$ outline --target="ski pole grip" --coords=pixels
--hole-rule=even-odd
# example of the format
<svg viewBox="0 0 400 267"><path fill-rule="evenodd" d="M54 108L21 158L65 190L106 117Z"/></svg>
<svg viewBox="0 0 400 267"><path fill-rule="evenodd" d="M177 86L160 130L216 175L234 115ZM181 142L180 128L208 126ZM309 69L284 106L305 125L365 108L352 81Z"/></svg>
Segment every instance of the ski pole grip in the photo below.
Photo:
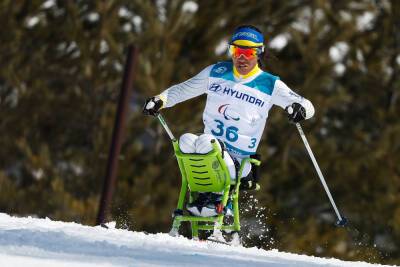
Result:
<svg viewBox="0 0 400 267"><path fill-rule="evenodd" d="M153 102L149 102L146 106L147 109L150 109L154 107L155 105L155 103Z"/></svg>

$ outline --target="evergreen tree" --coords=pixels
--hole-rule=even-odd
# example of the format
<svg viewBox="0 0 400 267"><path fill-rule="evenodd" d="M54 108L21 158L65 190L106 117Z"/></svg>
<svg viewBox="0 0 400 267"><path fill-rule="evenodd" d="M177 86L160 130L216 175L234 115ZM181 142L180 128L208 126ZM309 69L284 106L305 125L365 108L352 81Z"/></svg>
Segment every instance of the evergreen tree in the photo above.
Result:
<svg viewBox="0 0 400 267"><path fill-rule="evenodd" d="M5 30L0 32L0 202L0 211L20 215L33 215L93 224L96 216L125 60L127 46L132 43L140 48L129 118L121 158L118 180L110 220L117 220L119 227L152 232L168 231L171 223L170 214L176 204L180 182L180 175L169 139L155 119L143 117L141 110L144 99L159 93L170 85L186 80L210 64L227 59L226 44L235 27L241 24L254 24L264 32L268 49L267 70L281 77L291 88L310 99L316 107L316 116L302 125L338 206L352 223L351 228L334 228L335 215L332 209L295 128L286 121L284 110L271 110L266 133L259 148L264 157L262 168L262 190L256 194L259 207L265 207L266 219L262 219L269 229L264 239L252 234L247 241L249 245L317 255L386 263L398 263L400 256L400 196L399 141L400 127L396 116L399 112L399 90L400 26L399 1L252 1L153 1L125 0L103 1L4 1L0 2L0 22ZM203 96L162 111L175 135L202 131L201 117L206 100ZM251 211L242 221L251 223L258 211ZM242 196L243 202L249 201L249 196Z"/></svg>

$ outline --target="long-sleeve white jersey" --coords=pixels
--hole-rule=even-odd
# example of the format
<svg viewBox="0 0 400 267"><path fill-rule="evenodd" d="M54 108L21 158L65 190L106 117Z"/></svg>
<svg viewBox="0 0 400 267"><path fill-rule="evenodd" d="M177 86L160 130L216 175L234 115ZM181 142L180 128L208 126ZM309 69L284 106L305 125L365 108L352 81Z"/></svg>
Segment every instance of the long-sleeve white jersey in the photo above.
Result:
<svg viewBox="0 0 400 267"><path fill-rule="evenodd" d="M233 73L233 62L220 62L204 69L197 75L182 83L170 87L158 96L164 101L164 108L172 107L176 104L205 93L207 94L207 100L203 115L203 122L205 127L204 132L212 134L216 137L224 142L228 151L232 156L242 158L256 153L256 151L264 130L269 111L273 105L277 105L283 108L285 108L295 102L299 103L306 109L306 119L311 118L314 114L314 108L310 101L302 97L294 92L276 76L260 70L250 77L243 79L237 78Z"/></svg>

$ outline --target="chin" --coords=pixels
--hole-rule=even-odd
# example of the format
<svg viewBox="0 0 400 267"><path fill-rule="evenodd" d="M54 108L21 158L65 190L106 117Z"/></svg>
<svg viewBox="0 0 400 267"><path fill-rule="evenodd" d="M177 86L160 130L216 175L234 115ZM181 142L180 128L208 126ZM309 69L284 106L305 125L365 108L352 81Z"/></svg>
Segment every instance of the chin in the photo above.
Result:
<svg viewBox="0 0 400 267"><path fill-rule="evenodd" d="M250 71L249 67L240 67L242 68L238 68L238 72L243 75L249 72Z"/></svg>

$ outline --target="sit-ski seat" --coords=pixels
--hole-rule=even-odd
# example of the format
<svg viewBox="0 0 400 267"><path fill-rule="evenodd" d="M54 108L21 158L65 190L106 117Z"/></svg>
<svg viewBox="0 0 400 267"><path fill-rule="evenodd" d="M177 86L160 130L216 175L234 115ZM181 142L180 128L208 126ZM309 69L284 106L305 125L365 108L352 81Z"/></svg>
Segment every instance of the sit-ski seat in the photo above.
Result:
<svg viewBox="0 0 400 267"><path fill-rule="evenodd" d="M231 179L228 169L215 140L211 140L213 150L207 154L185 154L180 151L178 141L173 139L173 145L175 153L182 176L182 182L177 208L174 212L172 228L170 232L171 235L178 235L179 229L181 222L188 221L191 223L192 239L198 239L199 230L210 230L219 231L223 230L236 232L240 231L239 210L238 200L239 194L240 179ZM208 217L204 217L184 215L187 193L189 193L189 202L193 201L195 194L204 192L222 192L222 199L217 208L218 216ZM233 224L224 224L224 217L228 200L232 201L233 211ZM244 165L247 161L258 165L261 163L255 159L247 158L242 160L240 168L236 176L241 178Z"/></svg>

